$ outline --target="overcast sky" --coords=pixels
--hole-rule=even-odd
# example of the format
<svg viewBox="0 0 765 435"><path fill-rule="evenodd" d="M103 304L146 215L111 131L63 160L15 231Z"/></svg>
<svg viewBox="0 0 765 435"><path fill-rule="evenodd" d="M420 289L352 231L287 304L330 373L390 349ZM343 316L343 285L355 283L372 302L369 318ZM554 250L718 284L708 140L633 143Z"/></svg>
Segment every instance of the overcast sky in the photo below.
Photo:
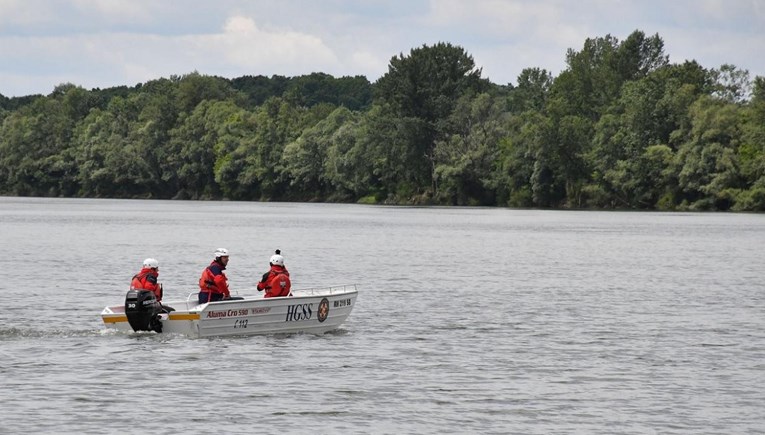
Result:
<svg viewBox="0 0 765 435"><path fill-rule="evenodd" d="M658 33L673 64L693 59L706 68L718 68L725 62L749 71L751 77L765 74L765 0L537 0L175 0L0 0L0 93L7 97L51 93L58 84L71 83L88 89L127 85L193 72L230 78L246 75L292 76L321 72L336 76L363 75L373 82L386 72L390 58L419 46L445 42L463 47L482 69L482 76L498 84L515 84L519 73L526 67L541 67L556 75L565 68L565 52L570 48L580 51L586 38L611 35L622 41L636 29L650 35Z"/></svg>

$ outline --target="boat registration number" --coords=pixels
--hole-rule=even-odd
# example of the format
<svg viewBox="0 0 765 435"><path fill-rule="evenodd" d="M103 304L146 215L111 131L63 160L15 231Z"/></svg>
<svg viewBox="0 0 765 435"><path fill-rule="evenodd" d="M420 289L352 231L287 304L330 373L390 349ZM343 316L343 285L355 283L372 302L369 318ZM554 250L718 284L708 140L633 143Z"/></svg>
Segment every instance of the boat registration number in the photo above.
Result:
<svg viewBox="0 0 765 435"><path fill-rule="evenodd" d="M335 308L339 307L350 306L351 304L351 298L347 299L335 300L333 306Z"/></svg>

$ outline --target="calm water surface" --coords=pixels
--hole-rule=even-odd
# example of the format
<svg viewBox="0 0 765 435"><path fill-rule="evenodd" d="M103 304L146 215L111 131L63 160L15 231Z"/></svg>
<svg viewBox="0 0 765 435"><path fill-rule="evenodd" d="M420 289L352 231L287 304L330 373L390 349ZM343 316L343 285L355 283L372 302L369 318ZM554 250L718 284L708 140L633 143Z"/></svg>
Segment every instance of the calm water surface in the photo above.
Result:
<svg viewBox="0 0 765 435"><path fill-rule="evenodd" d="M351 205L0 198L0 236L3 304L0 314L0 433L153 433L176 434L246 433L717 434L765 434L765 215L546 211L469 208L418 208ZM104 306L122 303L129 282L145 257L158 257L167 299L183 298L195 290L197 279L217 246L230 249L229 279L233 292L250 296L274 249L282 249L296 288L356 282L361 290L354 311L340 330L321 336L296 335L194 340L170 335L113 333L104 329L98 316Z"/></svg>

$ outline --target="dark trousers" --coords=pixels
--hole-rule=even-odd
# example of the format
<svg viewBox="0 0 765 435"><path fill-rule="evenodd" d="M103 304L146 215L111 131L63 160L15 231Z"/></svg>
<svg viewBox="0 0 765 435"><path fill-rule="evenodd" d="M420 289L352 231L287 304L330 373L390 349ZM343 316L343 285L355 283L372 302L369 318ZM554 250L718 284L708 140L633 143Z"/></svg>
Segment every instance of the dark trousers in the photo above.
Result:
<svg viewBox="0 0 765 435"><path fill-rule="evenodd" d="M213 302L223 300L224 295L222 293L202 292L198 292L198 298L199 304L203 304L209 302Z"/></svg>

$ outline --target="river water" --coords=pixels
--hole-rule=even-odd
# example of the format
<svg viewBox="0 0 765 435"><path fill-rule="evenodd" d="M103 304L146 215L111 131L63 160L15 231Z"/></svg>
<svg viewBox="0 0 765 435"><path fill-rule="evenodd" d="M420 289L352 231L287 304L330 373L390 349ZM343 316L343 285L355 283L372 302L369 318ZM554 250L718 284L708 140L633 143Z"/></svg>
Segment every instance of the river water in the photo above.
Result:
<svg viewBox="0 0 765 435"><path fill-rule="evenodd" d="M514 434L765 434L765 215L551 211L486 208L438 208L321 204L10 198L0 198L0 236L3 302L0 316L0 434L52 433L91 434L118 433L211 434L215 433L432 434L457 433ZM356 307L340 330L321 336L302 335L196 339L168 335L115 333L105 330L98 315L105 305L122 304L130 279L146 256L158 258L166 299L186 298L218 246L232 252L227 272L233 293L249 296L275 248L282 249L295 288L354 283L360 288Z"/></svg>

